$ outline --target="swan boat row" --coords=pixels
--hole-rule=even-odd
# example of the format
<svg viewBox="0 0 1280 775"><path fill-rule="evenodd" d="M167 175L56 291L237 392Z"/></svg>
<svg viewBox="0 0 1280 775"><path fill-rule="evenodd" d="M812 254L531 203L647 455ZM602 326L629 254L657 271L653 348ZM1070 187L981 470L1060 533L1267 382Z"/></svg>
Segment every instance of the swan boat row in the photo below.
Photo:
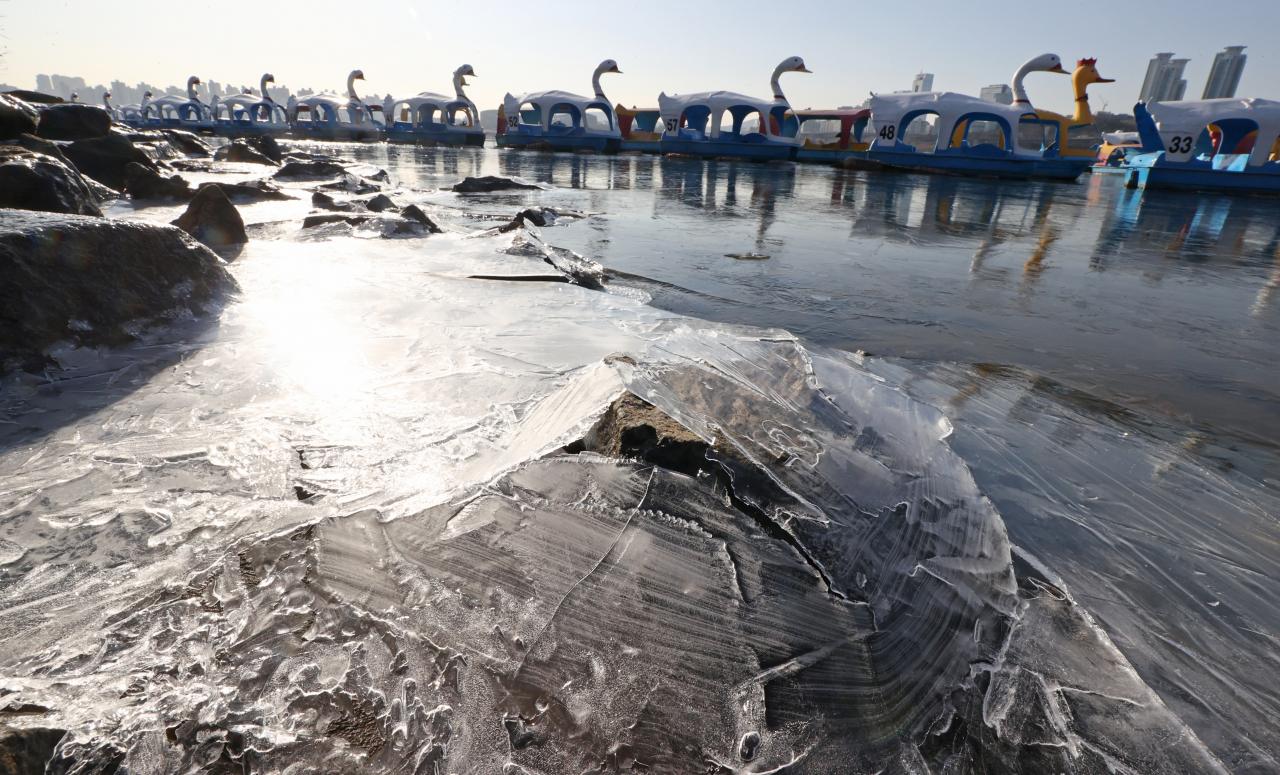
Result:
<svg viewBox="0 0 1280 775"><path fill-rule="evenodd" d="M463 65L454 72L454 98L430 92L386 98L381 104L369 104L356 93L355 81L365 79L362 70L350 72L345 96L327 92L291 99L282 107L269 96L268 83L275 83L272 74L262 75L259 95L248 92L221 99L215 96L208 105L201 101L196 89L202 82L194 76L188 80L186 99L167 95L154 100L148 91L140 104L114 108L110 102L110 93L104 94L104 107L116 119L135 128L177 128L229 137L242 137L258 135L288 136L316 140L381 140L479 146L485 142L477 106L464 94L465 76L476 76L470 65Z"/></svg>

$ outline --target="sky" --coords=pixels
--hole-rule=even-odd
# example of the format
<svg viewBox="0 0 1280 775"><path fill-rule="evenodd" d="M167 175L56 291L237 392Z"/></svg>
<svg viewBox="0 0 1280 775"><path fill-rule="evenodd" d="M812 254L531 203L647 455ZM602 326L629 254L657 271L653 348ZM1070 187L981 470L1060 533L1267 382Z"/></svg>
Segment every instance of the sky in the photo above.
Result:
<svg viewBox="0 0 1280 775"><path fill-rule="evenodd" d="M1099 73L1118 82L1090 87L1092 107L1128 113L1137 99L1149 58L1165 50L1189 59L1186 98L1199 99L1215 52L1229 45L1245 45L1249 59L1237 95L1280 99L1280 0L1234 0L1228 7L1199 0L1127 0L1089 6L1079 2L965 3L917 0L907 3L704 1L694 3L622 2L445 3L410 0L362 0L348 3L288 0L0 0L1 82L34 89L37 73L84 77L92 86L118 79L129 84L184 85L190 75L225 84L256 85L264 71L292 89L342 90L349 71L361 68L368 79L357 88L363 96L450 91L451 71L466 62L478 73L467 93L483 109L497 108L504 94L557 89L590 95L590 75L600 60L615 58L624 74L604 76L604 90L613 103L654 107L658 95L723 89L768 98L771 70L785 57L800 55L814 74L784 74L781 84L794 108L825 108L862 103L869 93L908 89L917 71L935 73L934 89L976 95L985 84L1008 83L1020 63L1042 53L1057 53L1070 68L1079 57L1097 57ZM1036 73L1025 82L1036 106L1070 113L1073 102L1070 80L1063 76Z"/></svg>

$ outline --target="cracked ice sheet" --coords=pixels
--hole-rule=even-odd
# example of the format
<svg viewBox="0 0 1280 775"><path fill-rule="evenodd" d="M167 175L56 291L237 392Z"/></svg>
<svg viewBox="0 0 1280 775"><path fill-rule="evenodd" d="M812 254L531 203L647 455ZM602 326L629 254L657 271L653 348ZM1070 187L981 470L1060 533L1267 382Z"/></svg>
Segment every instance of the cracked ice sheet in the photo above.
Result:
<svg viewBox="0 0 1280 775"><path fill-rule="evenodd" d="M1091 771L1135 765L1146 771L1213 771L1213 761L1139 681L1109 696L1128 666L1084 615L1035 583L1015 586L1003 523L944 441L950 427L940 414L834 355L809 350L781 332L733 331L667 315L625 298L564 285L505 284L461 279L472 267L530 258L494 255L515 238L443 236L421 240L252 243L232 266L245 293L196 347L153 341L112 353L78 353L62 394L19 381L9 404L0 528L6 563L0 589L5 694L56 709L39 722L72 728L60 754L86 764L123 758L130 772L192 772L232 758L258 772L281 772L298 763L327 770L581 772L589 767L823 772L984 762L990 771ZM718 483L585 455L553 458L492 477L578 437L625 383L706 436L752 516L736 509ZM1058 633L1072 633L1095 673L1052 676ZM1070 715L1087 712L1126 732L1111 739ZM600 363L618 350L640 356L636 367ZM1110 700L1074 712L1076 696ZM321 495L302 504L294 488Z"/></svg>

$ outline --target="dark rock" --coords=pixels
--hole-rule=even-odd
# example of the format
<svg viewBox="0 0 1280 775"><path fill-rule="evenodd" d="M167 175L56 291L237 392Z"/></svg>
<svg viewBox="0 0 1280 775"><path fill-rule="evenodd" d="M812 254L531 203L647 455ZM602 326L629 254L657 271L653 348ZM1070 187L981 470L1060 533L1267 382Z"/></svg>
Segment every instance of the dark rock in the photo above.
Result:
<svg viewBox="0 0 1280 775"><path fill-rule="evenodd" d="M371 175L363 176L370 180L385 183L389 181L389 174L384 169L380 169Z"/></svg>
<svg viewBox="0 0 1280 775"><path fill-rule="evenodd" d="M701 469L712 469L705 455L709 447L706 441L654 406L630 392L626 392L613 402L582 441L571 447L570 451L591 451L609 457L624 459L637 459L673 470L694 475Z"/></svg>
<svg viewBox="0 0 1280 775"><path fill-rule="evenodd" d="M213 151L209 145L192 132L169 129L165 129L160 132L164 139L183 153L193 156L206 157Z"/></svg>
<svg viewBox="0 0 1280 775"><path fill-rule="evenodd" d="M248 241L243 220L238 211L219 186L203 186L196 194L184 214L172 222L200 242L212 248L219 248Z"/></svg>
<svg viewBox="0 0 1280 775"><path fill-rule="evenodd" d="M102 216L94 195L79 173L54 157L31 152L16 146L2 146L0 150L0 207L81 215Z"/></svg>
<svg viewBox="0 0 1280 775"><path fill-rule="evenodd" d="M391 198L384 194L379 194L363 204L370 212L382 212L388 210L399 210L400 208L396 206Z"/></svg>
<svg viewBox="0 0 1280 775"><path fill-rule="evenodd" d="M422 224L431 233L443 233L443 230L416 205L409 205L400 212L400 217L404 219Z"/></svg>
<svg viewBox="0 0 1280 775"><path fill-rule="evenodd" d="M105 137L111 134L111 118L105 109L96 106L77 104L63 104L48 107L41 110L36 135L47 139L71 141Z"/></svg>
<svg viewBox="0 0 1280 775"><path fill-rule="evenodd" d="M197 191L209 186L215 186L221 189L228 198L234 202L280 201L289 200L294 198L276 186L265 180L258 180L242 183L233 184L217 182L208 182L200 184Z"/></svg>
<svg viewBox="0 0 1280 775"><path fill-rule="evenodd" d="M345 222L351 225L358 225L370 220L370 216L354 215L345 215L335 213L331 214L307 216L304 220L302 226L305 229L330 223Z"/></svg>
<svg viewBox="0 0 1280 775"><path fill-rule="evenodd" d="M0 726L0 773L7 775L44 775L47 763L53 758L54 751L58 743L65 734L65 730L42 728L18 729Z"/></svg>
<svg viewBox="0 0 1280 775"><path fill-rule="evenodd" d="M468 177L454 186L452 190L459 193L481 193L504 190L517 189L538 189L538 186L521 182L510 178L495 176L484 176L482 177Z"/></svg>
<svg viewBox="0 0 1280 775"><path fill-rule="evenodd" d="M276 139L269 135L259 135L250 138L246 138L245 142L264 156L276 163L281 163L285 157L282 149Z"/></svg>
<svg viewBox="0 0 1280 775"><path fill-rule="evenodd" d="M37 127L37 122L21 110L8 104L0 103L0 141L11 140L25 134L35 134Z"/></svg>
<svg viewBox="0 0 1280 775"><path fill-rule="evenodd" d="M237 141L218 149L214 155L214 160L241 163L250 163L274 166L278 166L276 162L249 146L243 142Z"/></svg>
<svg viewBox="0 0 1280 775"><path fill-rule="evenodd" d="M313 193L311 202L313 207L333 211L344 211L348 209L347 205L340 205L329 195L318 191Z"/></svg>
<svg viewBox="0 0 1280 775"><path fill-rule="evenodd" d="M24 90L19 89L6 92L4 94L24 101L29 103L46 104L62 104L66 101L63 98L34 91Z"/></svg>
<svg viewBox="0 0 1280 775"><path fill-rule="evenodd" d="M149 200L172 199L182 201L190 201L195 193L181 176L163 177L153 169L136 163L130 163L126 169L124 191L136 200Z"/></svg>
<svg viewBox="0 0 1280 775"><path fill-rule="evenodd" d="M280 178L324 178L337 176L345 174L345 168L340 164L325 161L317 162L292 161L285 164L273 177Z"/></svg>
<svg viewBox="0 0 1280 775"><path fill-rule="evenodd" d="M123 191L126 171L130 163L137 163L145 167L156 169L156 165L145 153L126 138L118 136L104 137L77 141L63 147L63 152L83 175L87 176L112 189Z"/></svg>
<svg viewBox="0 0 1280 775"><path fill-rule="evenodd" d="M33 152L53 157L70 167L75 167L62 152L61 148L53 142L27 133L16 138L10 139L7 144L18 146Z"/></svg>
<svg viewBox="0 0 1280 775"><path fill-rule="evenodd" d="M0 209L0 364L18 365L44 362L43 350L62 340L80 345L120 344L130 340L135 326L170 317L177 308L202 314L205 305L236 289L236 285L217 256L176 228L136 222Z"/></svg>

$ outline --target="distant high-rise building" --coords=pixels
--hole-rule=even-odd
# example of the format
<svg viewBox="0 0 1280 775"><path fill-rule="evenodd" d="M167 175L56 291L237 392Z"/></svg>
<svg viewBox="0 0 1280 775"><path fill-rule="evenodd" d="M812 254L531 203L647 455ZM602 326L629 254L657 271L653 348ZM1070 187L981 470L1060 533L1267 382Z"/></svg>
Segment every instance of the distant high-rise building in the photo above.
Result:
<svg viewBox="0 0 1280 775"><path fill-rule="evenodd" d="M1172 59L1173 53L1160 53L1150 62L1139 99L1141 102L1181 101L1185 93L1186 82L1182 77L1186 65L1190 59Z"/></svg>
<svg viewBox="0 0 1280 775"><path fill-rule="evenodd" d="M933 90L933 81L934 75L921 72L916 75L914 79L911 91L914 93L923 92L929 92Z"/></svg>
<svg viewBox="0 0 1280 775"><path fill-rule="evenodd" d="M981 89L980 94L980 98L984 100L1007 105L1013 104L1013 93L1010 86L1005 84L994 84Z"/></svg>
<svg viewBox="0 0 1280 775"><path fill-rule="evenodd" d="M1229 46L1215 56L1202 97L1202 99L1229 98L1234 97L1248 56L1242 53L1245 46Z"/></svg>

